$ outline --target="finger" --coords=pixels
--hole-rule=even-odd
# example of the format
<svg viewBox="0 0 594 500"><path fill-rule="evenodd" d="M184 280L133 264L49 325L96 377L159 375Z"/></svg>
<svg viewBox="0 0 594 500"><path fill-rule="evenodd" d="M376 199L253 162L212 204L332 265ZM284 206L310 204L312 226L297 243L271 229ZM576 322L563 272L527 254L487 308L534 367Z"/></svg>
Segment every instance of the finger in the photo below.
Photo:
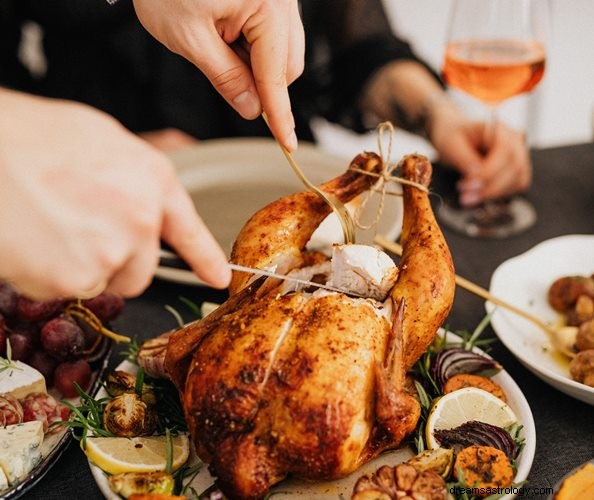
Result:
<svg viewBox="0 0 594 500"><path fill-rule="evenodd" d="M140 295L150 284L154 276L158 264L159 256L159 238L155 237L147 241L143 241L139 248L140 250L129 258L124 265L117 272L113 274L105 289L111 292L119 294L125 297L132 297Z"/></svg>
<svg viewBox="0 0 594 500"><path fill-rule="evenodd" d="M287 69L289 46L289 22L290 4L280 1L266 3L264 9L253 15L246 22L242 30L251 48L251 65L257 90L262 103L263 110L267 113L271 130L274 136L288 149L292 151L297 148L297 141L294 130L295 125L288 92Z"/></svg>
<svg viewBox="0 0 594 500"><path fill-rule="evenodd" d="M479 150L478 144L475 143L473 135L475 131L470 128L463 128L455 131L456 133L449 134L445 142L439 149L440 156L444 162L456 168L460 172L462 176L480 176L482 168L483 158Z"/></svg>
<svg viewBox="0 0 594 500"><path fill-rule="evenodd" d="M215 30L204 32L200 39L200 44L195 44L192 48L193 52L186 54L187 58L201 70L224 99L243 117L247 119L254 119L261 114L262 104L250 68L219 35Z"/></svg>
<svg viewBox="0 0 594 500"><path fill-rule="evenodd" d="M179 183L174 188L169 197L166 205L161 236L193 270L199 278L215 288L224 288L228 286L231 276L231 272L225 254L196 212L194 205L187 193Z"/></svg>
<svg viewBox="0 0 594 500"><path fill-rule="evenodd" d="M291 2L289 14L290 18L288 54L287 58L286 77L288 86L292 83L303 73L304 67L305 39L304 30L299 10L299 4L297 0Z"/></svg>

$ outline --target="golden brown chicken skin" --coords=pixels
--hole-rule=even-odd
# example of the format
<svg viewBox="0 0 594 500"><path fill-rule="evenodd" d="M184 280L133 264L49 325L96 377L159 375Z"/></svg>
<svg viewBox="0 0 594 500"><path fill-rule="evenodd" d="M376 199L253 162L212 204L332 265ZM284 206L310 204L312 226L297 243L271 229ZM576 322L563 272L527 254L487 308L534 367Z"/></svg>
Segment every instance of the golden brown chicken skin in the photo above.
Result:
<svg viewBox="0 0 594 500"><path fill-rule="evenodd" d="M309 479L329 479L345 476L384 450L395 447L415 428L420 412L418 401L405 391L405 372L429 344L452 305L454 283L451 257L429 205L427 193L412 186L404 186L403 254L399 278L385 303L334 293L282 292L277 280L248 284L246 275L235 276L230 299L211 315L171 335L166 358L167 370L179 389L186 418L199 455L207 462L225 493L234 498L260 498L276 483L289 474ZM328 210L308 193L300 193L267 206L250 219L238 237L233 252L233 262L254 267L279 263L285 272L303 263L303 247ZM346 201L370 186L372 177L350 171L324 187ZM432 167L425 158L414 156L403 161L403 176L428 186ZM354 163L373 172L381 168L381 158L368 152L355 158Z"/></svg>

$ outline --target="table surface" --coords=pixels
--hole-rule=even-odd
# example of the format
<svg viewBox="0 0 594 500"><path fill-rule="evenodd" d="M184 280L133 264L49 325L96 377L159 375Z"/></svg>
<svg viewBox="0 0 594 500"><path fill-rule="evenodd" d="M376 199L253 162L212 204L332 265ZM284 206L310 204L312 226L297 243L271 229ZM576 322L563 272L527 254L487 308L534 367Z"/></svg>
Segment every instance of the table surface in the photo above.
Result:
<svg viewBox="0 0 594 500"><path fill-rule="evenodd" d="M493 272L500 263L529 249L541 241L564 234L594 234L594 143L534 151L532 155L534 168L534 183L526 196L534 205L538 214L537 224L524 234L504 240L478 240L459 235L444 228L444 233L451 249L457 273L487 288ZM521 365L498 339L493 345L491 353L513 377L525 395L533 412L537 432L536 454L528 480L528 487L543 488L553 486L564 474L586 461L594 458L594 407L559 392L543 382ZM128 301L124 313L114 322L114 329L124 334L141 339L151 338L176 326L176 321L164 306L170 305L187 314L186 320L191 320L191 313L178 297L186 297L197 303L207 300L221 302L226 298L224 292L156 280L141 297ZM92 477L86 460L77 443L73 441L52 468L23 498L55 499L82 498L88 500L103 498ZM458 289L453 308L445 323L452 331L473 329L485 315L484 300ZM123 359L116 345L110 363L113 368ZM490 326L484 335L495 336ZM432 199L436 204L440 203L439 196Z"/></svg>

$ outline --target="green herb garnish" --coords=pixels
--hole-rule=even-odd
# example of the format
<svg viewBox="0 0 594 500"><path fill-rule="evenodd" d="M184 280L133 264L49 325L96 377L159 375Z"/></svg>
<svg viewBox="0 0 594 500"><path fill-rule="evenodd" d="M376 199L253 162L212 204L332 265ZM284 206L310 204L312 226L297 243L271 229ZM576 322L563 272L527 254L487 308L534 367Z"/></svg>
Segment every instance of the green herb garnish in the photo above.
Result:
<svg viewBox="0 0 594 500"><path fill-rule="evenodd" d="M0 357L0 373L4 371L9 369L23 371L23 368L17 366L15 361L12 360L12 351L10 342L10 338L6 338L6 358Z"/></svg>

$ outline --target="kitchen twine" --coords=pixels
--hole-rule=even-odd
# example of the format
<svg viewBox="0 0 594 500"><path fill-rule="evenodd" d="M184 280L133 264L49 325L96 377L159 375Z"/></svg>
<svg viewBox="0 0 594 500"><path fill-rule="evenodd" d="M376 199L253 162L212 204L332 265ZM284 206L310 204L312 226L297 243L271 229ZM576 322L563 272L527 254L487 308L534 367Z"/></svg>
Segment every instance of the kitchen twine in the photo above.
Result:
<svg viewBox="0 0 594 500"><path fill-rule="evenodd" d="M402 192L388 191L388 183L391 182L413 186L426 193L430 192L427 187L419 183L392 174L399 166L401 162L395 163L390 161L392 154L392 149L394 134L394 128L391 122L387 121L379 124L377 128L378 132L378 148L383 165L381 173L368 172L357 167L350 167L350 170L366 175L378 178L378 182L366 195L355 211L354 220L357 227L364 230L370 229L377 226L382 216L385 204L385 199L387 195L398 196L402 196ZM369 224L363 224L361 221L363 211L368 202L376 191L380 193L379 205L374 220ZM388 136L387 152L384 154L383 138L387 132Z"/></svg>

